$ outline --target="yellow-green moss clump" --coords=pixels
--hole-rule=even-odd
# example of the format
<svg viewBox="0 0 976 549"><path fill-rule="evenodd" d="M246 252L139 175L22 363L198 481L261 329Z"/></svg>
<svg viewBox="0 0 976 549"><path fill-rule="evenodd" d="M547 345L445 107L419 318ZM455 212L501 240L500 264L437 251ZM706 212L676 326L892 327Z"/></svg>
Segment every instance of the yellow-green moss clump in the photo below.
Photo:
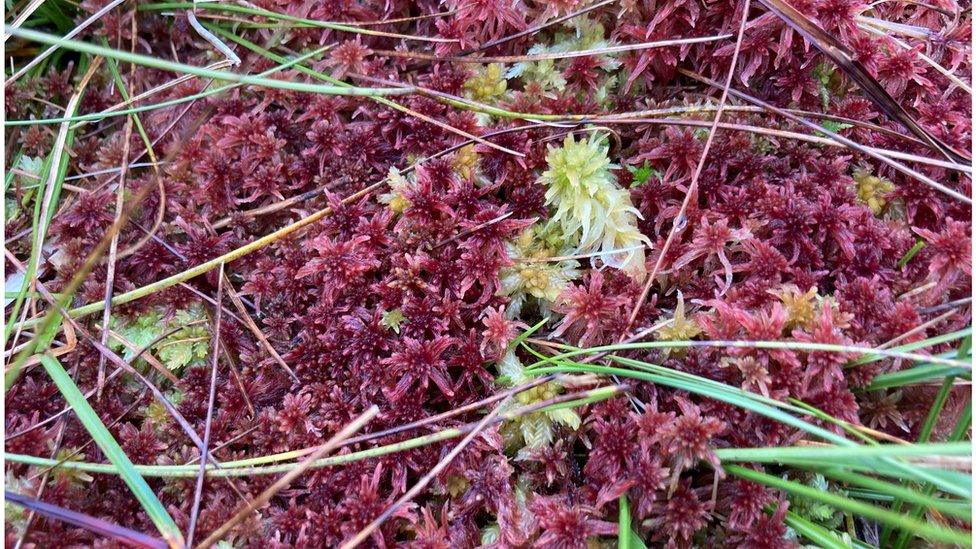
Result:
<svg viewBox="0 0 976 549"><path fill-rule="evenodd" d="M629 192L617 185L608 154L608 147L604 139L595 135L586 140L578 141L571 135L566 137L561 147L550 147L547 156L548 169L542 173L540 181L547 186L546 204L554 209L550 219L550 226L557 228L567 242L576 246L576 254L597 253L596 259L604 264L621 269L636 279L643 279L646 274L644 247L650 244L649 239L638 231L636 223L640 215L631 202Z"/></svg>

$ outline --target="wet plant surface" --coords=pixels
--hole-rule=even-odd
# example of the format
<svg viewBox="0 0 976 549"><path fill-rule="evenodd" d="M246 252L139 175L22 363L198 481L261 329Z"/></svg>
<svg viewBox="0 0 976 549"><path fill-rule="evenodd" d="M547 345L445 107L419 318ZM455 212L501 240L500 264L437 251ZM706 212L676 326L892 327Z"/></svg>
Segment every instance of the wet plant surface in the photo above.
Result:
<svg viewBox="0 0 976 549"><path fill-rule="evenodd" d="M507 1L174 3L53 1L7 6L5 227L6 545L12 547L149 545L243 547L642 547L894 547L969 543L971 376L971 14L968 2L746 1Z"/></svg>

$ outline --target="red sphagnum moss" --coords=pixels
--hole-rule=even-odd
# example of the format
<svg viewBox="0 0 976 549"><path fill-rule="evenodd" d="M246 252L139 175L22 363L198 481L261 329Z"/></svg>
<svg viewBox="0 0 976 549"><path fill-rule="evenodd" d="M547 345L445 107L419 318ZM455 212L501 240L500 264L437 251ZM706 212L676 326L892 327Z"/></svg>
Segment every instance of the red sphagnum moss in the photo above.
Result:
<svg viewBox="0 0 976 549"><path fill-rule="evenodd" d="M867 346L914 341L969 325L969 307L931 308L971 295L971 208L861 152L788 137L722 128L717 132L687 209L677 218L704 149L717 92L681 74L683 68L723 82L735 47L732 39L605 54L601 47L737 32L742 1L617 2L489 47L477 55L555 54L556 59L473 65L448 59L591 5L591 1L393 0L284 2L261 0L254 5L289 16L363 25L368 35L302 25L281 32L202 18L281 55L334 45L306 66L356 86L418 85L426 92L391 98L410 112L363 97L335 97L245 84L203 99L139 114L160 163L164 203L139 132L130 135L126 196L151 189L120 233L120 251L143 238L161 208L164 221L147 244L116 260L113 291L117 295L213 259L329 205L332 215L224 267L255 323L298 379L285 373L226 298L211 445L222 462L320 445L372 404L381 408L366 433L392 428L487 398L515 380L498 366L521 331L550 317L535 337L580 346L610 345L659 322L672 321L648 339L770 340ZM489 426L428 488L375 531L366 543L380 547L591 547L617 536L618 497L628 493L637 535L659 546L790 547L799 542L785 524L785 494L723 474L715 449L794 444L798 432L752 412L646 382L632 382L627 396L576 408L568 417L532 416L546 431L538 445L504 424ZM971 146L970 97L922 57L963 75L971 72L970 10L950 19L923 3L803 0L791 4L836 37L925 129L960 150ZM778 349L696 347L626 351L622 355L702 376L778 400L801 399L840 419L914 441L937 386L868 393L861 390L874 375L907 367L889 358L851 371L846 354ZM811 111L810 119L865 146L927 157L937 154L887 117L854 82L773 13L753 2L731 85L778 106ZM357 534L439 461L452 442L310 471L230 532L232 547L333 547ZM65 287L111 224L125 135L121 117L80 126L70 146L65 186L46 240L39 279L53 292ZM92 405L132 459L139 464L185 464L200 454L173 419L126 374L112 379ZM180 11L137 11L122 3L78 36L129 48L132 16L137 18L136 52L204 67L216 58ZM152 534L152 524L117 476L50 476L43 500ZM7 249L23 261L31 254L32 186L56 133L41 125L22 131L7 127L8 150L25 151L7 197ZM148 344L168 322L217 294L217 270L112 310L114 327ZM5 115L20 120L60 116L80 77L69 53L45 72L6 86ZM25 430L58 412L65 404L43 369L26 369L6 395L6 433ZM273 481L264 475L206 482L195 539L202 539ZM206 427L211 360L190 355L176 371L178 384L153 377L198 434ZM52 422L5 442L6 452L44 457L82 448L85 462L106 461L72 414L62 431ZM548 115L599 115L652 110L696 125L599 122L550 126L466 110L441 99L458 95L498 108ZM94 533L37 517L25 540L36 547L109 546ZM149 481L182 530L189 524L195 483L192 478ZM808 129L730 100L722 122L812 134ZM100 353L83 340L63 361L83 392L95 387ZM103 65L83 95L81 113L100 112L122 100ZM120 63L123 77L133 96L169 82L174 75ZM965 195L972 191L969 176L941 165L909 162L913 169ZM618 238L636 245L641 264L620 271L603 260ZM675 223L680 229L632 326L627 321ZM179 99L207 89L207 81L195 78L158 91L140 103ZM879 37L861 23L867 14L928 36ZM76 304L102 301L106 268L98 266L76 297ZM239 46L240 71L259 73L276 65ZM530 404L567 389L546 383L521 400ZM281 81L323 83L294 68L272 75ZM454 427L481 417L473 412L435 422L433 428ZM79 23L107 2L86 0L72 16ZM355 200L342 199L386 178L389 188ZM357 450L402 441L407 432L356 444ZM8 478L28 478L36 469L7 462ZM7 544L15 542L24 519L7 519ZM172 335L149 352L163 360L162 347L187 343ZM962 390L951 392L947 411L967 404ZM519 154L468 141L454 128ZM903 266L898 262L919 240L925 246ZM397 38L393 33L449 40L434 43ZM82 319L94 333L101 328L101 314ZM942 439L953 425L939 421L932 439ZM596 50L592 55L558 58L576 50ZM506 360L534 360L520 349ZM963 9L946 0L939 11Z"/></svg>

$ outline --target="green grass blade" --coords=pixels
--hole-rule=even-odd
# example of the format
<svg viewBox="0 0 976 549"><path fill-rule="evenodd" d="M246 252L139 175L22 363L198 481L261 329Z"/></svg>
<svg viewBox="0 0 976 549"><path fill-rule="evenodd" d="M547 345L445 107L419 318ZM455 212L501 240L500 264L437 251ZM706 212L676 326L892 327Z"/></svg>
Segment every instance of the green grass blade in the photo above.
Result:
<svg viewBox="0 0 976 549"><path fill-rule="evenodd" d="M829 459L838 460L842 464L844 460L873 457L969 456L972 452L972 446L969 441L910 445L880 445L843 447L809 446L755 448L724 448L716 451L721 459L738 462L789 463L795 460L814 459Z"/></svg>
<svg viewBox="0 0 976 549"><path fill-rule="evenodd" d="M106 427L60 363L56 358L46 354L41 356L41 363L82 424L122 478L163 537L171 547L182 547L184 543L183 537L174 521Z"/></svg>
<svg viewBox="0 0 976 549"><path fill-rule="evenodd" d="M823 549L850 549L850 546L841 539L840 535L808 520L797 514L788 511L784 519L785 524L792 528L800 535L816 544Z"/></svg>
<svg viewBox="0 0 976 549"><path fill-rule="evenodd" d="M972 327L968 327L964 329L954 332L943 334L915 342L893 347L888 351L908 352L929 347L940 344L967 338L972 335ZM849 363L849 367L861 365L883 360L887 356L881 353L867 354ZM968 367L969 364L960 364L956 366ZM923 364L929 361L922 359Z"/></svg>
<svg viewBox="0 0 976 549"><path fill-rule="evenodd" d="M118 64L115 59L107 58L106 62L111 73L116 87L124 101L128 102L130 99L130 95L118 68ZM147 153L154 162L156 157L152 142L139 116L133 113L133 123L136 128L145 147ZM108 46L108 40L103 37L102 42L103 46Z"/></svg>
<svg viewBox="0 0 976 549"><path fill-rule="evenodd" d="M628 499L626 493L619 497L618 529L618 549L631 549L632 545L631 517Z"/></svg>
<svg viewBox="0 0 976 549"><path fill-rule="evenodd" d="M963 409L960 417L955 427L949 437L949 441L955 441L962 440L969 431L972 414L972 407L970 401ZM897 540L895 544L896 549L905 547L910 537L909 532L902 532ZM922 516L923 512L922 506L915 504L909 513L910 516L918 518ZM926 485L923 490L924 495L930 495L934 493L936 485ZM970 352L970 344L968 340L960 350L960 354ZM942 396L941 389L933 408L937 405L941 409L944 404L944 399L940 404L939 401ZM882 536L882 540L887 540L890 535L890 531L886 528ZM892 508L901 508L902 501L896 500ZM931 432L931 428L925 433L923 425L923 432L927 437ZM947 377L947 382L951 379ZM943 389L947 386L943 384Z"/></svg>
<svg viewBox="0 0 976 549"><path fill-rule="evenodd" d="M187 103L218 94L240 86L239 82L208 89L194 94L157 103L106 112L93 113L68 117L24 120L4 120L4 126L52 124L67 122L75 122L98 121L113 117L140 113L169 107ZM261 78L287 69L304 61L315 58L328 50L332 46L324 46L296 57L268 70L257 74Z"/></svg>
<svg viewBox="0 0 976 549"><path fill-rule="evenodd" d="M738 393L730 387L727 391L720 390L697 383L658 374L590 364L564 363L553 361L558 366L526 368L526 373L532 375L540 375L548 373L594 373L639 379L681 389L738 406L807 432L840 445L854 445L853 442L832 432L795 417L777 408L758 402L751 398L747 392L738 389ZM609 357L618 360L620 357Z"/></svg>
<svg viewBox="0 0 976 549"><path fill-rule="evenodd" d="M855 442L787 413L782 409L788 409L802 415L808 413L801 409L773 401L773 405L767 403L770 399L710 380L643 362L611 355L607 359L630 366L651 371L639 371L566 361L563 357L598 351L602 348L591 348L584 350L570 351L554 357L542 357L540 361L526 368L526 373L538 374L547 373L576 373L583 372L634 378L670 386L738 406L804 431L841 446L858 446ZM934 483L941 489L963 497L971 497L971 486L948 482L930 469L916 466L885 456L872 459L878 469L895 470L906 476ZM539 368L544 364L557 364L557 366Z"/></svg>
<svg viewBox="0 0 976 549"><path fill-rule="evenodd" d="M932 404L919 432L918 442L923 443L928 442L937 421L953 388L955 376L950 372L945 378ZM958 357L963 357L969 353L971 346L971 335L964 339L957 353ZM887 543L892 533L891 526L886 526L881 533L881 543ZM901 499L895 499L891 509L896 512L900 512L904 503ZM903 531L894 547L903 547L908 537ZM921 516L922 510L919 505L915 505L909 515ZM933 493L931 488L927 487L923 490L926 495Z"/></svg>
<svg viewBox="0 0 976 549"><path fill-rule="evenodd" d="M5 175L4 192L5 194L8 191L12 184L13 180L16 175L13 170L15 168L19 165L21 159L24 155L22 150L18 150L10 162L9 166L10 168Z"/></svg>
<svg viewBox="0 0 976 549"><path fill-rule="evenodd" d="M408 95L416 92L413 88L376 88L348 86L323 85L267 78L225 71L209 69L102 46L25 29L17 29L4 25L5 32L13 36L74 51L96 55L157 69L182 74L189 74L223 81L295 91L330 95L363 96Z"/></svg>
<svg viewBox="0 0 976 549"><path fill-rule="evenodd" d="M875 377L867 387L866 391L873 391L907 386L934 379L944 378L948 376L956 376L971 379L971 372L966 369L938 364L924 364L912 368L879 375Z"/></svg>
<svg viewBox="0 0 976 549"><path fill-rule="evenodd" d="M903 269L907 264L925 245L925 241L920 239L901 257L897 263L897 269Z"/></svg>
<svg viewBox="0 0 976 549"><path fill-rule="evenodd" d="M852 513L887 524L891 524L896 528L913 532L929 540L971 547L972 541L969 533L941 527L859 501L830 492L821 490L799 483L736 465L729 465L724 467L729 474L787 492L793 495L824 503L840 510Z"/></svg>
<svg viewBox="0 0 976 549"><path fill-rule="evenodd" d="M859 485L882 494L893 496L920 506L939 510L942 513L969 521L972 514L971 502L963 502L937 498L905 487L900 485L884 481L871 477L834 468L825 468L820 471L825 475L849 484Z"/></svg>

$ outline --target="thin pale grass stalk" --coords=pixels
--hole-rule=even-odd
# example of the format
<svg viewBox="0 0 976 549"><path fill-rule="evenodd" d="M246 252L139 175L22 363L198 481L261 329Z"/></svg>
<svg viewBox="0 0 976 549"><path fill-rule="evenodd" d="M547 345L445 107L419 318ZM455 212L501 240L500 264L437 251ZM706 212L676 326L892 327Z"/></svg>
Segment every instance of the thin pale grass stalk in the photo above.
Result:
<svg viewBox="0 0 976 549"><path fill-rule="evenodd" d="M162 340L190 326L203 323L203 320L197 320L170 330L159 335L146 345L142 347L130 358L125 360L131 365ZM5 436L5 442L14 439L54 421L58 418L66 414L71 411L70 406L64 408L59 412L32 426L12 434ZM109 381L121 374L125 370L117 367L107 378ZM92 397L95 393L95 389L91 389L83 395L86 400Z"/></svg>
<svg viewBox="0 0 976 549"><path fill-rule="evenodd" d="M31 96L29 100L35 101L44 105L55 109L63 112L66 108L64 106L58 105L44 98L35 96Z"/></svg>
<svg viewBox="0 0 976 549"><path fill-rule="evenodd" d="M189 423L155 384L110 349L102 344L83 327L64 313L68 313L48 291L43 283L38 282L38 288L43 297L50 303L53 308L58 310L65 322L69 323L76 330L102 355L107 357L113 363L135 377L152 392L153 396L159 401L182 429L198 448L203 449L203 443ZM42 364L45 357L55 358L49 354L44 354L41 359ZM215 466L220 465L214 459ZM17 267L23 268L18 262Z"/></svg>
<svg viewBox="0 0 976 549"><path fill-rule="evenodd" d="M167 90L180 84L199 77L195 75L183 75L145 91L137 95L122 101L99 112L98 114L109 113L121 110L142 100ZM230 61L226 60L221 60L204 67L210 70L218 70L230 66ZM82 178L88 176L106 173L110 173L115 169L109 169L72 176L72 178ZM71 129L76 129L85 125L91 120L82 120L75 123ZM143 167L151 165L147 163L139 166L133 163L132 167ZM123 113L126 114L136 114L134 113Z"/></svg>
<svg viewBox="0 0 976 549"><path fill-rule="evenodd" d="M433 43L456 43L456 39L429 37L395 33L359 28L348 24L309 19L287 15L258 8L254 8L232 4L213 2L165 2L159 3L139 4L138 11L166 11L179 9L190 10L213 10L254 15L287 22L304 24L313 27L329 29L348 33Z"/></svg>
<svg viewBox="0 0 976 549"><path fill-rule="evenodd" d="M605 252L597 252L582 254L546 257L514 257L511 261L522 263L536 263L555 262L579 259L585 259L599 256L605 253L622 253L642 249L649 249L650 245L635 246L616 249Z"/></svg>
<svg viewBox="0 0 976 549"><path fill-rule="evenodd" d="M151 549L164 549L168 547L164 541L118 525L110 523L101 519L66 509L5 490L4 497L7 502L20 506L51 520L55 520L81 528L107 538L116 540L125 544Z"/></svg>
<svg viewBox="0 0 976 549"><path fill-rule="evenodd" d="M489 49L520 38L534 35L540 31L552 26L571 20L587 13L615 3L618 0L603 0L603 1L587 6L568 14L542 23L528 28L522 31L494 40L482 44L476 48L469 50L462 51L459 55L468 55Z"/></svg>
<svg viewBox="0 0 976 549"><path fill-rule="evenodd" d="M970 85L969 85L943 66L920 51L914 53L927 64L945 77L953 84L964 90L968 94L972 95L973 91ZM903 49L909 50L913 48L908 44L884 31L869 25L859 24L858 27L874 35L887 37L891 41Z"/></svg>
<svg viewBox="0 0 976 549"><path fill-rule="evenodd" d="M180 380L170 370L151 354L145 354L143 359L155 369L157 373L164 377L172 383L176 384ZM109 336L123 345L129 352L136 352L140 350L134 343L118 333L110 329L108 333ZM64 325L66 330L71 327L70 323Z"/></svg>
<svg viewBox="0 0 976 549"><path fill-rule="evenodd" d="M801 116L826 120L847 124L880 133L924 147L925 143L910 135L904 134L876 124L832 114L798 109L783 109L790 113ZM714 112L718 105L704 104L700 105L679 106L609 114L601 117L602 120L655 117L674 114L694 115L700 113ZM723 110L727 112L756 113L765 113L764 108L746 105L726 105Z"/></svg>
<svg viewBox="0 0 976 549"><path fill-rule="evenodd" d="M109 168L100 170L73 175L65 177L65 181L77 180L94 177L99 175L110 174L115 174L120 172L120 168ZM144 162L142 163L130 163L129 168L133 169L153 166L153 163L149 162ZM64 187L70 189L66 184ZM86 190L75 187L75 189ZM163 164L161 161L159 165Z"/></svg>
<svg viewBox="0 0 976 549"><path fill-rule="evenodd" d="M383 105L428 123L455 134L508 154L519 157L524 157L524 154L493 143L484 139L454 127L441 121L413 110L394 101L381 97L369 97L373 100ZM213 30L222 36L264 56L273 61L283 63L286 59L278 55L218 26L213 26ZM295 69L314 78L327 82L340 87L351 87L351 85L320 72L306 67L299 63L295 65Z"/></svg>
<svg viewBox="0 0 976 549"><path fill-rule="evenodd" d="M500 222L512 216L514 212L510 212L503 214L483 223L452 236L435 244L431 249L436 249L451 242L455 241L460 238L463 238L496 223ZM537 218L534 218L537 222Z"/></svg>
<svg viewBox="0 0 976 549"><path fill-rule="evenodd" d="M241 64L241 59L224 43L214 35L199 22L196 16L194 8L185 12L188 20L192 28L223 55L226 57L231 66L236 66Z"/></svg>
<svg viewBox="0 0 976 549"><path fill-rule="evenodd" d="M842 428L845 431L859 438L869 444L878 445L877 440L885 440L889 442L906 445L911 443L899 438L861 425L857 425L832 416L823 411L796 398L788 397L787 401L792 404L807 411L812 415L817 418Z"/></svg>
<svg viewBox="0 0 976 549"><path fill-rule="evenodd" d="M972 297L966 297L930 307L921 308L917 311L921 314L929 314L942 311L948 309L970 305L972 302Z"/></svg>
<svg viewBox="0 0 976 549"><path fill-rule="evenodd" d="M878 346L879 349L885 349L894 345L903 340L923 332L927 329L949 318L955 314L955 311L948 311L905 332L885 342Z"/></svg>
<svg viewBox="0 0 976 549"><path fill-rule="evenodd" d="M935 287L938 282L934 280L932 280L917 287L911 289L897 296L897 300L906 300L912 297L922 294Z"/></svg>
<svg viewBox="0 0 976 549"><path fill-rule="evenodd" d="M971 198L943 185L916 171L879 153L870 150L851 140L814 123L808 121L743 92L730 88L730 93L743 100L765 108L778 115L803 125L814 131L820 132L835 140L888 165L898 171L966 204L972 204ZM719 87L717 83L703 76L679 67L677 71L686 76L715 87ZM949 154L950 160L964 164L966 160L961 160Z"/></svg>
<svg viewBox="0 0 976 549"><path fill-rule="evenodd" d="M58 463L50 467L46 468L27 477L28 482L39 477L44 477L40 484L46 484L47 475L63 463L69 461L75 457L82 454L84 450L94 442L94 438L89 440L63 457L58 460ZM110 431L127 416L137 408L147 393L149 389L143 389L130 405L110 423L106 426ZM56 447L61 445L57 443Z"/></svg>
<svg viewBox="0 0 976 549"><path fill-rule="evenodd" d="M234 378L243 398L246 407L252 419L256 419L255 409L245 386L238 367L231 354L228 350L228 346L226 344L222 346L224 357L229 366L229 370Z"/></svg>
<svg viewBox="0 0 976 549"><path fill-rule="evenodd" d="M897 23L874 17L859 15L855 17L855 21L858 27L868 26L872 27L872 31L883 30L888 32L883 35L887 36L897 34L914 38L921 40L930 40L936 37L936 33L927 28L914 25L910 25Z"/></svg>
<svg viewBox="0 0 976 549"><path fill-rule="evenodd" d="M84 42L66 39L35 31L23 29L8 29L13 36L45 44L58 45L66 49L91 55L109 57L125 62L133 63L155 69L185 74L192 74L222 81L294 91L344 96L368 96L407 95L414 92L409 88L369 88L320 85L266 78L231 72L211 70L145 55L131 53Z"/></svg>
<svg viewBox="0 0 976 549"><path fill-rule="evenodd" d="M218 305L216 308L212 342L211 346L212 350L211 371L208 401L204 432L203 445L201 452L201 464L197 478L192 502L187 535L187 547L193 547L193 542L203 490L206 464L210 457L210 440L214 406L215 402L219 359L221 319L222 308ZM220 303L223 295L223 284L225 277L223 264L221 264L219 270L216 302Z"/></svg>
<svg viewBox="0 0 976 549"><path fill-rule="evenodd" d="M10 24L11 27L18 28L44 3L44 0L31 0ZM10 38L10 34L5 29L4 36L4 43Z"/></svg>
<svg viewBox="0 0 976 549"><path fill-rule="evenodd" d="M383 438L421 427L471 411L478 409L516 394L549 382L560 377L553 375L535 378L515 387L496 393L489 397L436 415L374 433L365 434L348 440L345 444L349 445Z"/></svg>
<svg viewBox="0 0 976 549"><path fill-rule="evenodd" d="M819 136L744 124L721 122L719 128L727 130L740 131L775 137L779 137L823 145L853 150L857 149L844 143ZM972 175L973 171L972 165L964 165L949 161L926 157L900 151L861 145L863 149L891 159L905 160L961 172ZM711 127L709 122L700 120L671 118L620 118L612 117L595 117L591 122L609 124L662 125L671 125L701 127Z"/></svg>
<svg viewBox="0 0 976 549"><path fill-rule="evenodd" d="M260 425L255 424L220 444L213 448L212 453L215 453L235 442L239 441L259 428ZM199 456L186 462L185 465L190 465L199 461Z"/></svg>
<svg viewBox="0 0 976 549"><path fill-rule="evenodd" d="M245 325L259 341L261 345L269 354L279 366L283 368L294 381L301 382L293 370L283 359L251 317L230 280L225 274L222 274L223 284L227 284L227 293L235 307L241 316Z"/></svg>
<svg viewBox="0 0 976 549"><path fill-rule="evenodd" d="M343 446L356 444L384 438L418 428L471 411L476 410L488 405L558 378L557 374L532 379L525 383L502 392L493 394L492 396L458 408L419 420L373 433L366 434L351 438L344 442ZM281 460L297 459L316 451L320 446L315 446L276 455Z"/></svg>
<svg viewBox="0 0 976 549"><path fill-rule="evenodd" d="M846 75L852 79L879 108L914 134L953 161L964 164L971 161L964 154L958 151L918 124L899 102L895 101L877 79L871 76L864 67L840 41L826 32L815 22L784 0L759 0L763 5L835 63ZM688 72L679 69L684 75ZM829 135L834 133L825 131Z"/></svg>
<svg viewBox="0 0 976 549"><path fill-rule="evenodd" d="M588 50L546 53L527 55L470 57L466 56L439 56L427 53L395 50L376 50L374 54L384 56L431 61L475 64L484 63L510 63L543 61L615 54L625 52L675 46L708 43L730 38L730 34L677 39L605 47Z"/></svg>
<svg viewBox="0 0 976 549"><path fill-rule="evenodd" d="M900 345L892 349L902 351L911 351L930 347L944 343L960 340L972 335L972 328L969 327L964 329L953 332L942 334L919 341ZM862 365L878 361L883 359L885 355L879 354L873 354L864 356L845 365L849 367Z"/></svg>
<svg viewBox="0 0 976 549"><path fill-rule="evenodd" d="M74 122L73 128L78 127L88 122L95 121L100 121L110 117L122 116L155 110L186 103L191 103L199 99L215 95L241 86L241 84L232 83L198 93L153 104L125 109L120 108L125 104L114 106L102 111L85 115L58 118L4 121L5 126L56 124L67 122ZM257 76L267 76L286 69L304 60L311 59L332 48L334 45L328 45L299 56L283 64L257 74ZM216 64L209 65L204 69L211 70L215 69L217 65L226 66L226 61L222 61ZM197 78L199 75L185 75L179 78ZM135 98L130 102L136 102Z"/></svg>
<svg viewBox="0 0 976 549"><path fill-rule="evenodd" d="M685 213L692 198L697 196L697 185L720 122L728 96L741 48L750 6L750 0L744 0L741 19L725 82L706 141L703 147L700 158L687 189L678 212L673 221L671 229L643 288L628 317L627 323L620 337L623 340L635 322L641 308L648 298L651 287L654 283L670 248L679 231L684 228Z"/></svg>
<svg viewBox="0 0 976 549"><path fill-rule="evenodd" d="M109 337L109 329L111 318L111 299L114 287L116 265L118 257L118 246L119 234L117 231L110 240L105 284L101 342L102 346L107 346ZM130 115L126 120L125 127L123 131L123 146L118 185L116 191L115 213L113 223L118 223L123 212L124 204L125 180L127 174L134 118ZM106 360L104 355L100 355L97 373L96 390L96 398L100 400L105 384L105 370ZM132 47L135 47L136 32L133 32ZM136 17L132 17L132 24L135 28ZM134 70L130 75L130 79L133 74Z"/></svg>
<svg viewBox="0 0 976 549"><path fill-rule="evenodd" d="M111 10L123 3L124 0L112 0L72 29L69 33L64 36L65 39L70 39L76 36ZM52 54L58 49L58 45L52 45L44 51L33 58L25 65L11 75L4 83L5 86L10 86L17 80ZM16 22L12 25L16 27L19 26ZM5 33L5 40L9 35Z"/></svg>
<svg viewBox="0 0 976 549"><path fill-rule="evenodd" d="M215 544L236 525L269 501L279 492L287 487L316 463L335 449L344 441L360 430L380 412L376 404L372 406L334 435L313 453L266 489L252 501L247 502L246 507L240 510L230 519L218 528L199 544L196 549L205 549Z"/></svg>
<svg viewBox="0 0 976 549"><path fill-rule="evenodd" d="M379 457L428 445L463 436L473 428L472 424L456 428L444 429L428 435L417 437L393 444L321 459L312 464L311 468L329 467ZM559 395L549 400L532 404L499 414L492 423L511 420L526 414L547 410L580 406L612 398L624 392L628 387L619 385L612 385L575 393ZM262 457L223 463L220 469L208 467L208 476L214 477L229 476L246 476L283 473L293 469L297 464L291 463L256 468L255 464L278 461L274 455ZM192 478L196 476L196 466L181 466L135 465L136 470L147 477L172 478ZM113 465L72 461L62 464L62 468L102 474L119 474ZM51 465L54 460L25 455L5 453L4 458L11 462L40 466Z"/></svg>
<svg viewBox="0 0 976 549"><path fill-rule="evenodd" d="M915 0L878 0L868 5L868 7L872 10L879 5L890 2L896 2L920 6L937 12L950 18L959 16L958 11L954 13L943 8L927 3Z"/></svg>
<svg viewBox="0 0 976 549"><path fill-rule="evenodd" d="M459 454L469 445L502 410L507 403L511 400L511 396L504 399L471 430L462 440L413 486L396 501L386 509L375 519L352 538L341 545L339 549L352 549L358 546L373 534L387 520L400 509L423 491L431 481L456 459Z"/></svg>

